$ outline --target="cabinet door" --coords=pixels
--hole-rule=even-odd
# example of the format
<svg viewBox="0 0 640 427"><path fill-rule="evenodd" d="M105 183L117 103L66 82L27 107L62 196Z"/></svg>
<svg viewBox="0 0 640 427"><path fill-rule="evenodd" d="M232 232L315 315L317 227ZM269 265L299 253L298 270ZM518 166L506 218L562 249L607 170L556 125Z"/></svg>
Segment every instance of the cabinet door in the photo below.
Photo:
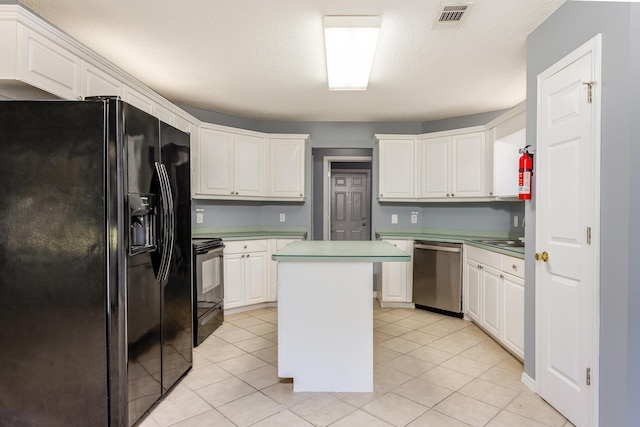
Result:
<svg viewBox="0 0 640 427"><path fill-rule="evenodd" d="M245 296L244 305L259 303L267 301L267 252L252 252L244 255L244 276Z"/></svg>
<svg viewBox="0 0 640 427"><path fill-rule="evenodd" d="M501 279L499 271L487 266L481 266L482 286L482 300L481 323L484 328L495 337L499 339L501 335L501 297Z"/></svg>
<svg viewBox="0 0 640 427"><path fill-rule="evenodd" d="M484 132L475 132L475 133L453 136L452 139L452 172L451 191L452 197L482 197L487 196L486 189L487 176L486 175L486 141Z"/></svg>
<svg viewBox="0 0 640 427"><path fill-rule="evenodd" d="M411 300L411 296L407 295L407 287L408 265L411 263L399 262L386 262L382 264L382 296L381 300L387 302L407 302ZM406 252L407 242L404 240L389 240L388 242Z"/></svg>
<svg viewBox="0 0 640 427"><path fill-rule="evenodd" d="M501 338L504 344L517 355L524 359L524 280L515 276L505 274L503 280L503 290L504 294L503 301L503 334Z"/></svg>
<svg viewBox="0 0 640 427"><path fill-rule="evenodd" d="M269 252L267 255L267 263L269 267L269 280L267 294L267 301L277 301L277 270L278 262L272 260L271 256L276 252L280 250L290 243L300 240L298 239L271 239L269 242Z"/></svg>
<svg viewBox="0 0 640 427"><path fill-rule="evenodd" d="M305 167L305 141L302 139L271 138L269 142L270 160L270 181L269 196L279 198L304 198Z"/></svg>
<svg viewBox="0 0 640 427"><path fill-rule="evenodd" d="M467 297L465 305L466 309L466 315L473 320L480 323L481 319L482 299L482 282L480 265L476 261L468 260L465 267L465 280L467 291Z"/></svg>
<svg viewBox="0 0 640 427"><path fill-rule="evenodd" d="M451 192L450 187L451 155L450 151L451 141L451 137L444 137L440 138L424 139L418 141L418 158L419 180L418 187L419 197L426 198L439 198L450 197Z"/></svg>
<svg viewBox="0 0 640 427"><path fill-rule="evenodd" d="M155 103L148 97L144 95L136 90L125 85L123 89L123 100L128 103L139 109L144 111L151 115L155 115Z"/></svg>
<svg viewBox="0 0 640 427"><path fill-rule="evenodd" d="M379 198L382 200L388 199L409 198L414 198L415 164L414 160L415 150L415 140L381 140L379 143Z"/></svg>
<svg viewBox="0 0 640 427"><path fill-rule="evenodd" d="M155 116L160 120L163 122L173 126L173 113L168 109L160 105L156 105L155 110Z"/></svg>
<svg viewBox="0 0 640 427"><path fill-rule="evenodd" d="M83 63L82 70L82 96L86 98L92 96L122 96L123 88L123 84L115 78L109 75L101 70L86 63Z"/></svg>
<svg viewBox="0 0 640 427"><path fill-rule="evenodd" d="M80 84L81 78L81 60L70 52L25 26L18 24L18 35L19 39L18 54L17 77L21 80L45 91L65 99L77 99L81 94Z"/></svg>
<svg viewBox="0 0 640 427"><path fill-rule="evenodd" d="M234 187L235 195L244 196L266 196L267 169L266 140L259 137L243 135L236 135L234 145L234 154L235 160Z"/></svg>
<svg viewBox="0 0 640 427"><path fill-rule="evenodd" d="M227 309L238 307L243 305L244 299L244 255L240 254L224 254L224 308Z"/></svg>
<svg viewBox="0 0 640 427"><path fill-rule="evenodd" d="M205 129L202 129L198 143L199 145L199 156L198 160L199 168L200 187L199 190L201 194L228 196L234 196L233 177L234 170L233 165L234 147L233 134Z"/></svg>

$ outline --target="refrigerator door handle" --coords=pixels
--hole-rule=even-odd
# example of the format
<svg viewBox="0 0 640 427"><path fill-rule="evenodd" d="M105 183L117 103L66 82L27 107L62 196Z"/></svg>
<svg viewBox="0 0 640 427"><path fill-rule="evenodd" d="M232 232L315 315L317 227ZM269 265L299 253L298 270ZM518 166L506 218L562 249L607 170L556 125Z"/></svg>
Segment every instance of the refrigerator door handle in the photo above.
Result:
<svg viewBox="0 0 640 427"><path fill-rule="evenodd" d="M167 196L166 184L161 164L155 161L155 167L159 182L162 208L162 252L157 277L158 281L164 281L167 274L168 266L167 256L170 256L169 247L169 227L168 223L170 222L169 216L168 194Z"/></svg>
<svg viewBox="0 0 640 427"><path fill-rule="evenodd" d="M175 216L174 201L169 178L168 173L164 164L160 164L160 168L163 174L163 178L165 183L165 189L168 208L168 224L167 230L168 242L166 246L167 248L167 255L165 271L162 280L167 280L170 269L171 260L173 253L173 249L175 241Z"/></svg>

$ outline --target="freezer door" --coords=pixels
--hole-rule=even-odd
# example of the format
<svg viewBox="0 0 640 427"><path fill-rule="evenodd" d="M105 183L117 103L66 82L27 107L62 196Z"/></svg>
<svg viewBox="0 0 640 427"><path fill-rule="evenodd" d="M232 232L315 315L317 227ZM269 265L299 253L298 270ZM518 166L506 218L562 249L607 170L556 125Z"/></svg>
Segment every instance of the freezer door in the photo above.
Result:
<svg viewBox="0 0 640 427"><path fill-rule="evenodd" d="M192 328L193 324L192 307L192 256L191 233L190 142L189 135L167 124L160 122L161 158L169 183L173 209L172 226L174 233L172 243L169 268L167 278L162 284L162 335L162 354L164 365L171 368L162 370L162 387L164 393L192 366Z"/></svg>
<svg viewBox="0 0 640 427"><path fill-rule="evenodd" d="M156 232L155 241L158 247L139 251L131 250L135 242L131 241L131 233L123 233L127 240L123 246L130 249L124 252L127 259L126 275L127 299L127 370L128 374L127 389L128 425L132 425L161 397L161 293L158 278L162 240L162 232ZM123 162L123 179L126 195L147 195L155 198L156 202L152 212L158 227L164 226L160 220L162 212L158 178L155 165L159 160L159 135L158 120L145 112L120 101L116 104L120 107ZM129 207L124 214L128 219L128 229L136 227L136 218Z"/></svg>

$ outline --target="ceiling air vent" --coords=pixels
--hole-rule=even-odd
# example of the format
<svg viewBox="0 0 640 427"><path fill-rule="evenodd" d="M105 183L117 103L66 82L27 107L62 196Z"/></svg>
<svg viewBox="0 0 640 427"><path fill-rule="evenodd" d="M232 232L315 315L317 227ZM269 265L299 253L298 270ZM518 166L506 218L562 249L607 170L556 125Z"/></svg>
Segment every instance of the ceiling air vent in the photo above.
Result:
<svg viewBox="0 0 640 427"><path fill-rule="evenodd" d="M441 9L439 18L436 23L437 26L459 25L463 20L466 16L468 11L469 5L467 4L443 4Z"/></svg>

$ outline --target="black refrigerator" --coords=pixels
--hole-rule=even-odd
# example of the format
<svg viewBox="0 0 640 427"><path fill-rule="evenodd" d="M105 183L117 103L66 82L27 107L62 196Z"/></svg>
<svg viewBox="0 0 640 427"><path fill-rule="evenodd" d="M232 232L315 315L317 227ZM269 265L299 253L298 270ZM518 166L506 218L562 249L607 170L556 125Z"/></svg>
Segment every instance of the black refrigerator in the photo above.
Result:
<svg viewBox="0 0 640 427"><path fill-rule="evenodd" d="M190 154L190 136L115 98L93 98L83 101L0 101L0 426L129 426L135 423L192 365Z"/></svg>

